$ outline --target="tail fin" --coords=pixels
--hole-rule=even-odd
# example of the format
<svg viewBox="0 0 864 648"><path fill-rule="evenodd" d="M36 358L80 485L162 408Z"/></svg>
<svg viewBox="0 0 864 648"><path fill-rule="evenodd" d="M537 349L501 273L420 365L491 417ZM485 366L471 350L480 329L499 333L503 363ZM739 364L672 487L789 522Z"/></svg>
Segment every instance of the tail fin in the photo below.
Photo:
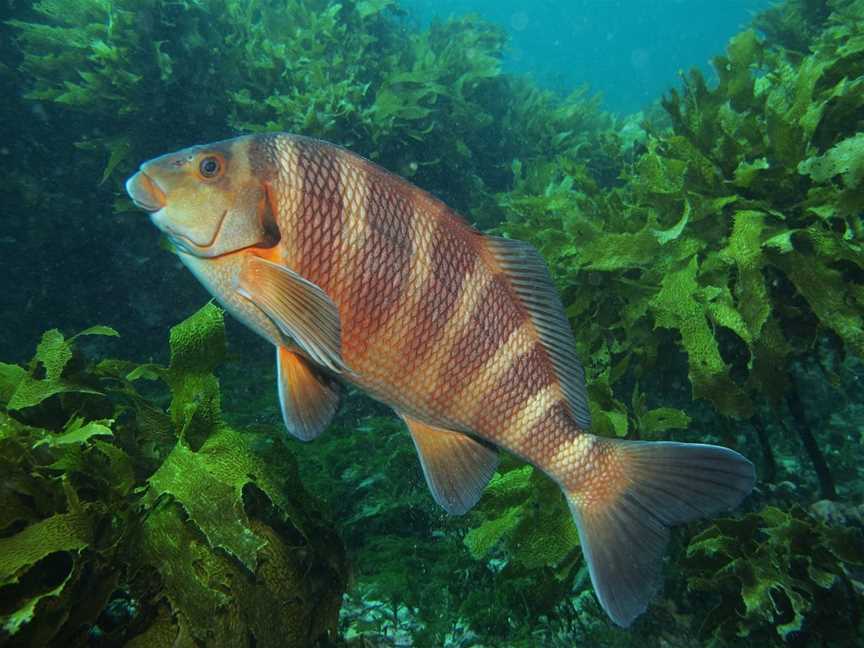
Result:
<svg viewBox="0 0 864 648"><path fill-rule="evenodd" d="M598 439L594 449L599 477L589 477L578 490L565 493L578 529L583 552L598 600L615 623L625 627L644 611L660 584L662 556L669 538L669 527L701 517L710 516L735 507L752 489L755 479L754 465L741 455L729 449L714 445Z"/></svg>

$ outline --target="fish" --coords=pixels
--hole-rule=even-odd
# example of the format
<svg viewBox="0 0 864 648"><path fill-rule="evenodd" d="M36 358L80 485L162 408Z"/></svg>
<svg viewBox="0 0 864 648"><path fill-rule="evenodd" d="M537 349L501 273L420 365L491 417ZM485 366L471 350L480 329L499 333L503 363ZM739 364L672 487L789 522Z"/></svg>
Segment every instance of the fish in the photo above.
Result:
<svg viewBox="0 0 864 648"><path fill-rule="evenodd" d="M661 564L672 526L736 508L755 485L754 465L736 451L716 445L607 438L592 434L585 373L576 353L575 339L544 259L529 243L481 233L438 198L355 153L331 143L285 132L249 135L188 148L146 161L126 183L127 194L171 243L182 262L228 312L274 345L279 403L285 428L304 442L315 438L332 422L345 384L354 386L390 407L404 420L417 451L425 480L435 501L450 514L462 515L475 505L497 468L499 448L510 452L544 472L561 487L573 518L596 597L613 622L626 628L645 610L661 585Z"/></svg>

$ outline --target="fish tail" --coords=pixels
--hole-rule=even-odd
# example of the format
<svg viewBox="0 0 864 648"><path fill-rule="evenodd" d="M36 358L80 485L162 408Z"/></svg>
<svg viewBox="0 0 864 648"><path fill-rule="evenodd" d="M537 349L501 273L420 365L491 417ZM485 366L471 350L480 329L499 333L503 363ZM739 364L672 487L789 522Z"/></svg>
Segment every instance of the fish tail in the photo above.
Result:
<svg viewBox="0 0 864 648"><path fill-rule="evenodd" d="M669 442L649 442L589 437L583 460L572 463L574 475L561 481L578 530L583 553L598 600L616 624L626 627L645 609L661 583L661 565L671 526L715 514L736 507L751 490L756 479L753 464L737 452L720 446Z"/></svg>

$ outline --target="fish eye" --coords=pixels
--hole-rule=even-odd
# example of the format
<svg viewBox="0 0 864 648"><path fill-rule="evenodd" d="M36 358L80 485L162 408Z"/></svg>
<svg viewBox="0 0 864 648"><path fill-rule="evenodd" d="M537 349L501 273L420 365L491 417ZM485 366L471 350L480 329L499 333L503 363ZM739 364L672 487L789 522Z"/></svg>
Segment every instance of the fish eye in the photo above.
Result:
<svg viewBox="0 0 864 648"><path fill-rule="evenodd" d="M200 161L199 166L199 171L202 177L207 178L214 178L221 172L222 166L221 161L216 156L207 156Z"/></svg>

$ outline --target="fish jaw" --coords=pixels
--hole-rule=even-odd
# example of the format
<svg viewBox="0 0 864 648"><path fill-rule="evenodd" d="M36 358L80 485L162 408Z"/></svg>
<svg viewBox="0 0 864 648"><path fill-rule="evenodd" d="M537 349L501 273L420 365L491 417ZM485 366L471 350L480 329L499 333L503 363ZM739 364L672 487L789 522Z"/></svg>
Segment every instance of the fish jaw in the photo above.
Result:
<svg viewBox="0 0 864 648"><path fill-rule="evenodd" d="M157 180L147 173L146 168L150 163L145 163L140 170L128 179L125 185L125 189L136 207L147 212L152 224L170 239L172 245L180 251L195 256L201 255L200 250L205 248L213 242L211 241L199 244L189 238L172 230L169 223L170 215L166 213L167 199L166 193L160 186Z"/></svg>
<svg viewBox="0 0 864 648"><path fill-rule="evenodd" d="M126 181L125 188L135 206L147 212L153 225L168 237L174 247L193 254L195 250L190 248L182 239L174 234L164 221L164 209L167 202L166 195L157 182L142 169L137 172Z"/></svg>
<svg viewBox="0 0 864 648"><path fill-rule="evenodd" d="M140 170L127 180L125 187L128 195L129 195L136 207L153 214L158 213L166 205L166 197L164 192L159 186L155 180L148 175L144 170Z"/></svg>

